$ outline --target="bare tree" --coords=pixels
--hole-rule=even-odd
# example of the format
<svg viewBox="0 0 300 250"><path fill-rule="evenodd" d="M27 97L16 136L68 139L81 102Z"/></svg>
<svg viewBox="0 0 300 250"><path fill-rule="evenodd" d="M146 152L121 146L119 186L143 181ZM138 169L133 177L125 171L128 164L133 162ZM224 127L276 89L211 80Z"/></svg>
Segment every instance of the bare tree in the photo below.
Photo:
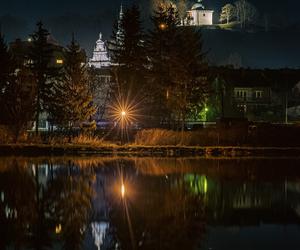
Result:
<svg viewBox="0 0 300 250"><path fill-rule="evenodd" d="M222 6L222 11L220 15L220 20L221 24L222 22L226 21L227 24L234 18L236 17L236 7L234 5L230 4L226 4L223 8Z"/></svg>
<svg viewBox="0 0 300 250"><path fill-rule="evenodd" d="M183 25L185 24L184 21L186 17L187 11L187 0L178 0L178 2L177 7L179 16Z"/></svg>
<svg viewBox="0 0 300 250"><path fill-rule="evenodd" d="M257 21L258 15L258 11L254 5L245 0L240 0L236 2L235 1L237 20L240 22L241 28L245 28L248 24L253 24Z"/></svg>
<svg viewBox="0 0 300 250"><path fill-rule="evenodd" d="M177 8L176 4L173 1L169 0L152 0L152 6L154 10L157 10L159 8L167 9L170 5L171 6L176 9L177 9Z"/></svg>

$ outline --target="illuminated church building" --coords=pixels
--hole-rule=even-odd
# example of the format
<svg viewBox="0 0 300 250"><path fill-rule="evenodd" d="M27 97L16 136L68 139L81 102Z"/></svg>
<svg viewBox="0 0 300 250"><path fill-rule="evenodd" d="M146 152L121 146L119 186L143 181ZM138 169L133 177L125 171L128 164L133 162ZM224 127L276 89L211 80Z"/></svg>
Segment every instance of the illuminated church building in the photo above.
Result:
<svg viewBox="0 0 300 250"><path fill-rule="evenodd" d="M187 13L188 18L187 24L192 26L213 25L213 15L214 11L205 9L204 5L202 3L203 0L198 0L198 2L193 5L191 9Z"/></svg>
<svg viewBox="0 0 300 250"><path fill-rule="evenodd" d="M100 32L99 37L100 38L96 41L96 45L94 49L92 58L89 61L89 66L92 67L92 66L99 69L102 68L106 68L111 66L111 62L110 58L108 54L107 48L105 43L102 39L102 35Z"/></svg>
<svg viewBox="0 0 300 250"><path fill-rule="evenodd" d="M99 34L99 38L96 42L96 45L93 51L93 54L88 63L90 67L93 67L99 69L108 68L113 65L112 64L111 59L109 55L107 44L102 39L102 33ZM123 12L123 8L121 4L118 22L118 28L116 36L117 42L120 42L120 38L122 35L121 22L123 18L124 13Z"/></svg>

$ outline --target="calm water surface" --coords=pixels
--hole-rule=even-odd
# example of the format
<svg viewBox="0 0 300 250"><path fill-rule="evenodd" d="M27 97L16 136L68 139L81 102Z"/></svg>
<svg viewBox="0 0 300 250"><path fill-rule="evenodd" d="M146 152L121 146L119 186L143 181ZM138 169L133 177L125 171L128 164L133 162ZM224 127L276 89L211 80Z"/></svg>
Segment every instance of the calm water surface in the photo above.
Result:
<svg viewBox="0 0 300 250"><path fill-rule="evenodd" d="M184 158L173 159L161 158L0 158L0 249L73 249L93 250L124 249L163 249L253 250L280 249L300 250L300 159L206 159Z"/></svg>

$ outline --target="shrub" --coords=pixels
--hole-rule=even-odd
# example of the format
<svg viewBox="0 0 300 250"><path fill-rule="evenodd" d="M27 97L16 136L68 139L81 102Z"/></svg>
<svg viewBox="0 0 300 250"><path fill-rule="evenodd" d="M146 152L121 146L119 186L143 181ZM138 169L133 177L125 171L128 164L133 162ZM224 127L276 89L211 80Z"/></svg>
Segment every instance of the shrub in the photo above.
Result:
<svg viewBox="0 0 300 250"><path fill-rule="evenodd" d="M5 126L0 126L0 142L1 144L12 143L13 141L13 136L10 130Z"/></svg>
<svg viewBox="0 0 300 250"><path fill-rule="evenodd" d="M98 138L98 137L86 135L79 135L79 136L72 138L71 141L72 144L86 145L99 146L103 145L103 139Z"/></svg>

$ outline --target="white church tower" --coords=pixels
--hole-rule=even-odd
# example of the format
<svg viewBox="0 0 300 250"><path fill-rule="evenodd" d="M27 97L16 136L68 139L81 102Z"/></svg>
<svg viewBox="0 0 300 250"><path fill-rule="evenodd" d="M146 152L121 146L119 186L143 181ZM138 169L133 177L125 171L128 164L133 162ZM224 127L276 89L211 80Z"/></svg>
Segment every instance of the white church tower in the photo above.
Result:
<svg viewBox="0 0 300 250"><path fill-rule="evenodd" d="M107 48L105 43L102 39L102 35L100 32L99 37L100 38L96 41L96 45L94 49L92 58L89 61L89 66L92 67L92 66L99 69L100 68L106 68L111 66L111 62L110 58L108 54Z"/></svg>

